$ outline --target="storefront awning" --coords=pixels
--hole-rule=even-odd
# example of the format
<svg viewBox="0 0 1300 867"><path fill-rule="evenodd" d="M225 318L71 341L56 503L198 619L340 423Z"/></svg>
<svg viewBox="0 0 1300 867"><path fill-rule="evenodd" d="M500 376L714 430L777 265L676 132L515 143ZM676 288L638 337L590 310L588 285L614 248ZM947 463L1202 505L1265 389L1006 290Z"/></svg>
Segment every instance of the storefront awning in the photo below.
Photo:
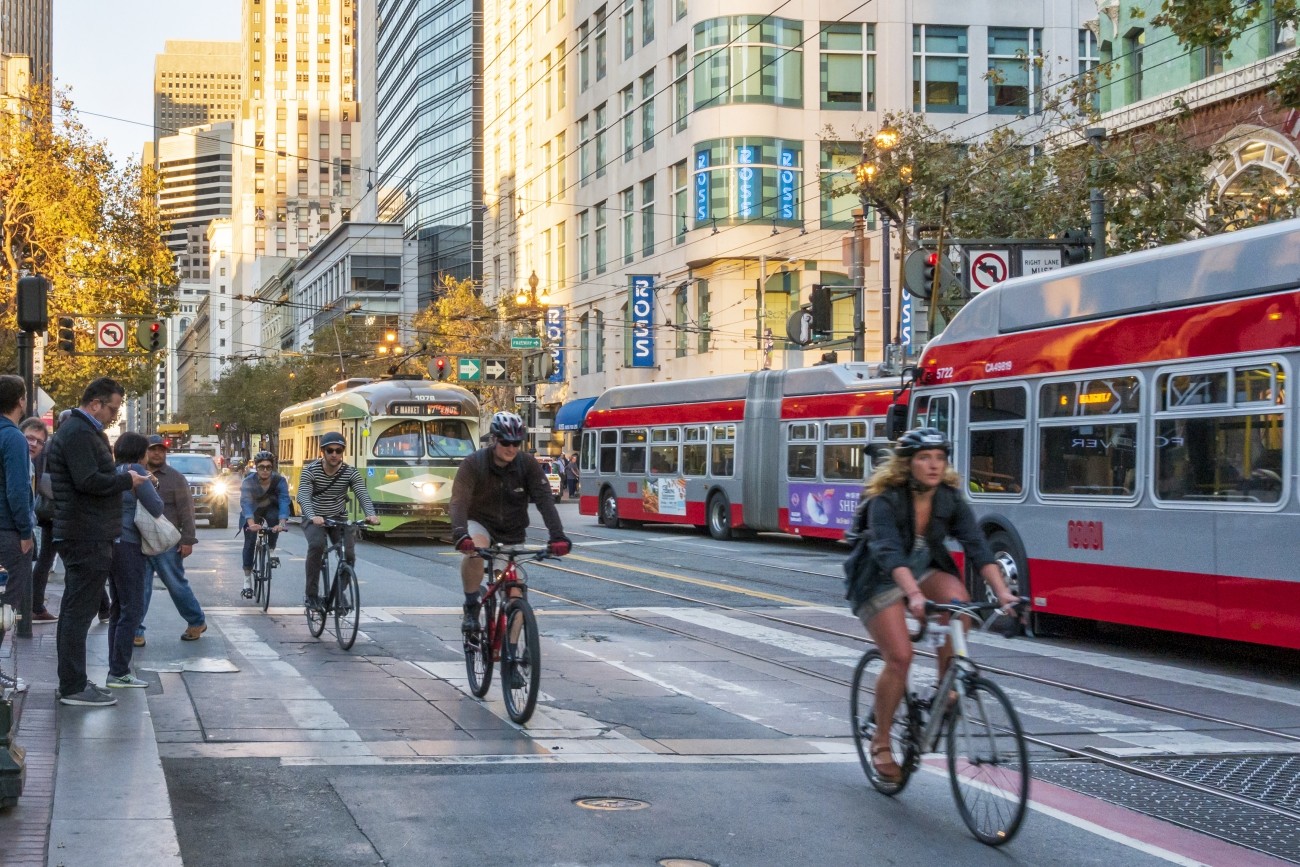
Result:
<svg viewBox="0 0 1300 867"><path fill-rule="evenodd" d="M575 431L581 429L588 411L597 398L584 398L567 402L561 406L554 416L554 431Z"/></svg>

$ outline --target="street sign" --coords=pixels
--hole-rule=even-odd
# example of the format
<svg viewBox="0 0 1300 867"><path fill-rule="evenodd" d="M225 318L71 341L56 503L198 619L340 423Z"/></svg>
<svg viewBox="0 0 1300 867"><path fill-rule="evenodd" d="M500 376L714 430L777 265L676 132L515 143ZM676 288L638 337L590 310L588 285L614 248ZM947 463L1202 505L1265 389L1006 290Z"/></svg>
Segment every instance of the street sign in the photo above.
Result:
<svg viewBox="0 0 1300 867"><path fill-rule="evenodd" d="M98 321L96 325L96 334L97 348L103 350L125 350L126 333L124 323L120 321Z"/></svg>
<svg viewBox="0 0 1300 867"><path fill-rule="evenodd" d="M482 377L482 362L480 358L463 357L458 360L458 379L462 381L479 381Z"/></svg>
<svg viewBox="0 0 1300 867"><path fill-rule="evenodd" d="M787 337L790 342L800 346L805 346L811 343L813 339L813 315L808 307L799 307L791 314L787 321Z"/></svg>
<svg viewBox="0 0 1300 867"><path fill-rule="evenodd" d="M507 370L507 366L504 359L500 358L485 358L483 365L483 380L491 382L498 382L506 379Z"/></svg>
<svg viewBox="0 0 1300 867"><path fill-rule="evenodd" d="M985 290L1006 280L1009 275L1009 255L1007 250L984 250L970 256L969 283L972 295Z"/></svg>
<svg viewBox="0 0 1300 867"><path fill-rule="evenodd" d="M1021 275L1032 275L1062 268L1062 252L1060 248L1051 249L1024 249L1020 250L1021 262Z"/></svg>
<svg viewBox="0 0 1300 867"><path fill-rule="evenodd" d="M536 403L536 396L524 394L516 394L515 399L516 403L526 404Z"/></svg>
<svg viewBox="0 0 1300 867"><path fill-rule="evenodd" d="M32 366L31 371L33 375L43 375L45 371L44 367L45 349L45 345L46 341L44 333L36 331L33 343Z"/></svg>
<svg viewBox="0 0 1300 867"><path fill-rule="evenodd" d="M540 337L511 337L511 350L532 349L539 349L542 345L542 341Z"/></svg>

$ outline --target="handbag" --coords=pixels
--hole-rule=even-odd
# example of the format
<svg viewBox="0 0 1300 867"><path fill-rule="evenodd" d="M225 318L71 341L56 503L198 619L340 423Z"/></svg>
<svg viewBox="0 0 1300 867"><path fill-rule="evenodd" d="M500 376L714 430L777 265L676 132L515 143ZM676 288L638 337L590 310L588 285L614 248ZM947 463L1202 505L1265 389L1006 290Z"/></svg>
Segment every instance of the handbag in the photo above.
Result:
<svg viewBox="0 0 1300 867"><path fill-rule="evenodd" d="M137 502L134 523L141 536L141 549L146 556L155 556L165 552L178 545L181 539L181 532L164 516L153 516L141 502Z"/></svg>

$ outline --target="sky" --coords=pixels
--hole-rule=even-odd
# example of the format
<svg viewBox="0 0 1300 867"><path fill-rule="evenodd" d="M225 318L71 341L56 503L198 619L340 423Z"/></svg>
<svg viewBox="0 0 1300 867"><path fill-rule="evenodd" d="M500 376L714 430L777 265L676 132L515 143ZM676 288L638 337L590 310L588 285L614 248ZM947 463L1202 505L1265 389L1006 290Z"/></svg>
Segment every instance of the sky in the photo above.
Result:
<svg viewBox="0 0 1300 867"><path fill-rule="evenodd" d="M56 81L60 87L71 87L71 97L93 137L107 141L117 163L140 158L143 143L152 139L154 61L168 39L236 40L240 39L240 0L54 0L53 68Z"/></svg>

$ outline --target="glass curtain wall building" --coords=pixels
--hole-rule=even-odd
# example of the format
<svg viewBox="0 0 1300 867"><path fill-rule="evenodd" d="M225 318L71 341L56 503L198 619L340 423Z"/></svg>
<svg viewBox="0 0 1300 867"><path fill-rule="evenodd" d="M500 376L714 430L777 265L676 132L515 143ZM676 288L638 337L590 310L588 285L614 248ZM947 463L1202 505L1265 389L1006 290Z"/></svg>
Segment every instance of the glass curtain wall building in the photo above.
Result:
<svg viewBox="0 0 1300 867"><path fill-rule="evenodd" d="M418 304L422 308L432 300L442 275L479 281L482 276L482 220L476 204L482 201L482 0L378 0L376 127L378 207L379 220L402 223L407 238L418 241Z"/></svg>

